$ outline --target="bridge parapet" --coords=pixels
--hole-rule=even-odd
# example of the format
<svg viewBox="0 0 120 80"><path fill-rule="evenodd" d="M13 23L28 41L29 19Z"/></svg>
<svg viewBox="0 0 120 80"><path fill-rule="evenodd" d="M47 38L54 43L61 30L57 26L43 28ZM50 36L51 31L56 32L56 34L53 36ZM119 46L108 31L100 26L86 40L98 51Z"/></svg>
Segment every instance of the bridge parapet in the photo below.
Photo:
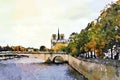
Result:
<svg viewBox="0 0 120 80"><path fill-rule="evenodd" d="M62 52L22 52L18 51L14 51L12 52L6 52L2 54L1 52L0 56L2 57L3 56L26 56L31 57L40 58L44 60L45 61L47 61L49 59L52 61L57 57L59 56L63 58L64 61L68 61L68 55L66 53Z"/></svg>
<svg viewBox="0 0 120 80"><path fill-rule="evenodd" d="M25 55L31 57L40 58L44 60L45 61L47 61L49 58L52 62L53 61L55 57L59 56L63 58L64 61L68 61L68 55L65 53L47 53L43 52L45 53L25 53L27 54L21 53L17 55Z"/></svg>

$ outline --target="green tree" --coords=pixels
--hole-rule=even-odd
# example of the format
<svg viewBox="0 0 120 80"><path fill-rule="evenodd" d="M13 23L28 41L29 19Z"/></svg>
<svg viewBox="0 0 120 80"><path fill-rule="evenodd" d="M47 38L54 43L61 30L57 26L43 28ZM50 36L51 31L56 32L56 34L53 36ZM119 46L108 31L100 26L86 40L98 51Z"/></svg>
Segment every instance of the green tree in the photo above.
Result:
<svg viewBox="0 0 120 80"><path fill-rule="evenodd" d="M69 43L67 47L69 52L73 55L78 55L83 52L87 52L86 53L90 51L92 55L92 52L97 53L95 54L99 56L97 57L103 57L104 54L103 53L107 51L109 49L111 49L111 53L112 53L113 46L115 45L117 46L115 47L120 46L120 18L120 0L119 0L115 3L113 3L108 5L109 7L102 10L101 14L100 15L97 20L98 21L93 21L90 23L88 23L87 27L74 37L72 42ZM113 54L111 54L111 60L113 58Z"/></svg>
<svg viewBox="0 0 120 80"><path fill-rule="evenodd" d="M40 49L38 50L42 51L46 51L46 47L44 46L40 46Z"/></svg>

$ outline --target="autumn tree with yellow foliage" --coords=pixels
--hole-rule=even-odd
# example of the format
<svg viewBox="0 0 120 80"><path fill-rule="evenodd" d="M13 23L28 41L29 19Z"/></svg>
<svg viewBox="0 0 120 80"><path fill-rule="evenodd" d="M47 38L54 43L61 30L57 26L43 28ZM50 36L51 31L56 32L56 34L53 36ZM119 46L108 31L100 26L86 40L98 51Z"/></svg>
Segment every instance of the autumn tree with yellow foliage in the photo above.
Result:
<svg viewBox="0 0 120 80"><path fill-rule="evenodd" d="M54 48L53 50L56 52L62 51L61 50L62 48L67 46L67 44L63 43L57 43Z"/></svg>
<svg viewBox="0 0 120 80"><path fill-rule="evenodd" d="M102 53L107 52L108 49L111 49L111 54L112 52L113 46L116 46L115 48L117 49L117 46L119 46L120 46L120 0L117 1L117 2L110 4L107 5L110 7L106 7L106 8L102 10L100 15L96 21L92 21L91 23L88 23L87 27L83 30L77 35L74 37L74 41L69 43L68 45L68 49L71 54L72 52L72 55L78 55L82 53L93 52L98 56L96 57L102 57L105 55ZM110 55L113 56L113 54Z"/></svg>

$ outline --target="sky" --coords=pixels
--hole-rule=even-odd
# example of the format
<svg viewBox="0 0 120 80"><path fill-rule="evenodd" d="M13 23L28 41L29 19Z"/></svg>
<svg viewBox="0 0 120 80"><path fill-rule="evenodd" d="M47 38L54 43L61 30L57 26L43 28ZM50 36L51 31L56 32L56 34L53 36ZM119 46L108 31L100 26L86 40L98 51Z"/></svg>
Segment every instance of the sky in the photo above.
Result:
<svg viewBox="0 0 120 80"><path fill-rule="evenodd" d="M52 34L57 34L58 28L59 28L60 33L64 33L65 34L65 38L68 39L69 35L73 32L77 32L78 33L87 26L88 23L96 19L97 19L100 14L100 11L105 8L107 4L113 2L117 0L0 0L0 45L3 46L10 45L8 46L13 46L20 45L26 47L31 47L38 48L42 45L46 46L46 47L50 48L50 43Z"/></svg>

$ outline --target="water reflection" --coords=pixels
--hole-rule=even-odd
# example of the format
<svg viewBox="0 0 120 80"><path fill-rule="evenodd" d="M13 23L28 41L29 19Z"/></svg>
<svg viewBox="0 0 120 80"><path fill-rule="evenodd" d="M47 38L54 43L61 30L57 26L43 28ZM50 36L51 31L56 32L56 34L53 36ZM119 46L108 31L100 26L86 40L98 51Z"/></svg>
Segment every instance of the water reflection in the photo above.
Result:
<svg viewBox="0 0 120 80"><path fill-rule="evenodd" d="M42 64L39 62L44 62L42 60L34 58L23 58L17 59L18 58L10 60L2 61L0 63L0 80L86 80L82 75L76 72L76 71L66 64Z"/></svg>

